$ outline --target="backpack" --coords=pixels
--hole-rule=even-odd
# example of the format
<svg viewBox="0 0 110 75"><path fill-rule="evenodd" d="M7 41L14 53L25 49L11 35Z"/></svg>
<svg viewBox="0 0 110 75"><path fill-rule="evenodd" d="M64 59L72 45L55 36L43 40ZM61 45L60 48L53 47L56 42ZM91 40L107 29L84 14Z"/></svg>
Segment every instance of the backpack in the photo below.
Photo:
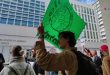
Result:
<svg viewBox="0 0 110 75"><path fill-rule="evenodd" d="M8 67L15 75L19 75L15 69L13 67L9 66ZM28 63L27 65L23 75L26 75L28 68Z"/></svg>
<svg viewBox="0 0 110 75"><path fill-rule="evenodd" d="M78 68L77 75L100 75L99 71L95 64L92 62L91 58L90 58L79 51L75 50L71 50L76 54L78 62Z"/></svg>

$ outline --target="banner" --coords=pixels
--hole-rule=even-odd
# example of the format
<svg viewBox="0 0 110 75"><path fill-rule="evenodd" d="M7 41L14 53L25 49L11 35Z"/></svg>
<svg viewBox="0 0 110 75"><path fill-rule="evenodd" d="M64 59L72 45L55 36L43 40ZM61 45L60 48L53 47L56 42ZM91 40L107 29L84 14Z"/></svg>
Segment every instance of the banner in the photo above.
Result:
<svg viewBox="0 0 110 75"><path fill-rule="evenodd" d="M75 35L76 41L84 28L86 23L85 24L84 20L81 19L73 9L72 5L70 4L68 0L51 0L49 4L43 19L43 25L45 33L45 39L56 47L58 47L58 36L59 32L66 31L70 31L75 33Z"/></svg>

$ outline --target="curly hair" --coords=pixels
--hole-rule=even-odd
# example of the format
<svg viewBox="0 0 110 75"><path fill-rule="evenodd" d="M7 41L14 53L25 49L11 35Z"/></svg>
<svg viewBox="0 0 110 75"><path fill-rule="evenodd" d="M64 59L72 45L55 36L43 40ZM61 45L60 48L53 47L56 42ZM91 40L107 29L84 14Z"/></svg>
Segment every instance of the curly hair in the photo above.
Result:
<svg viewBox="0 0 110 75"><path fill-rule="evenodd" d="M73 32L69 31L64 31L59 33L58 38L62 37L69 40L68 42L70 47L74 47L76 43L75 34Z"/></svg>

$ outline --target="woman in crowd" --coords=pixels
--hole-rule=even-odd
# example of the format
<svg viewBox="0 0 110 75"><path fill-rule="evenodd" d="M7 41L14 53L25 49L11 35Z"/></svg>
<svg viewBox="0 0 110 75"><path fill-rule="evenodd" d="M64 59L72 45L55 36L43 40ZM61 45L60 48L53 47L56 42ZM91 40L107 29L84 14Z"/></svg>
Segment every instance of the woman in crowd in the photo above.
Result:
<svg viewBox="0 0 110 75"><path fill-rule="evenodd" d="M23 51L21 46L17 45L19 46L15 46L12 50L12 57L13 57L9 65L5 67L4 68L1 72L0 75L35 75L35 73L32 67L31 68L31 64L30 66L29 64L25 62L24 51Z"/></svg>

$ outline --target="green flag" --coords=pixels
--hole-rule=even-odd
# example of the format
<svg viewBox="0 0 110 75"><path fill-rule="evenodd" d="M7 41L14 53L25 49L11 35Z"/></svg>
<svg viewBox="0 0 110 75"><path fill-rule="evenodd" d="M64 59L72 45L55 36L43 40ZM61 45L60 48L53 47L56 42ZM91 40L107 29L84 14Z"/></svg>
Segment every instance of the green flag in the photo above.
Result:
<svg viewBox="0 0 110 75"><path fill-rule="evenodd" d="M75 37L77 41L78 38L85 26L85 22L81 19L73 9L71 5L68 0L51 0L44 16L43 21L43 25L45 33L45 39L52 44L57 47L58 47L58 36L59 32L66 31L70 31L75 33Z"/></svg>

